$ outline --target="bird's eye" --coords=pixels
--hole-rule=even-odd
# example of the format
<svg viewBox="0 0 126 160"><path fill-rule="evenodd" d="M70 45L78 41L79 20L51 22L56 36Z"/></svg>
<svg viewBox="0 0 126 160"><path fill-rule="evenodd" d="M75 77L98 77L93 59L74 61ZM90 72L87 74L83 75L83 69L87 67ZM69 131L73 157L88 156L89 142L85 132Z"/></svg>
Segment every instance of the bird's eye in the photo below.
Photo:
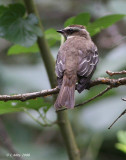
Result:
<svg viewBox="0 0 126 160"><path fill-rule="evenodd" d="M69 29L66 31L70 34L71 34L75 31L73 29Z"/></svg>

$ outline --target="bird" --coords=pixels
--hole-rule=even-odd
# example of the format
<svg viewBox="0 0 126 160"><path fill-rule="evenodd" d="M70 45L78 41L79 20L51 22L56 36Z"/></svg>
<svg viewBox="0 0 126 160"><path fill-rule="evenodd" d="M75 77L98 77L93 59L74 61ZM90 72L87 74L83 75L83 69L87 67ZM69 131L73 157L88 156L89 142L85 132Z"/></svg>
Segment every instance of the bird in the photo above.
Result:
<svg viewBox="0 0 126 160"><path fill-rule="evenodd" d="M74 24L74 25L67 26L66 28L59 30L56 31L65 37L65 41L60 47L57 55L55 69L56 74L57 78L58 87L60 90L58 96L54 105L57 111L63 108L69 109L73 109L75 105L75 89L80 93L85 89L89 88L88 87L93 74L96 69L97 64L99 60L97 47L96 46L92 40L88 31L87 31L85 26L81 25Z"/></svg>

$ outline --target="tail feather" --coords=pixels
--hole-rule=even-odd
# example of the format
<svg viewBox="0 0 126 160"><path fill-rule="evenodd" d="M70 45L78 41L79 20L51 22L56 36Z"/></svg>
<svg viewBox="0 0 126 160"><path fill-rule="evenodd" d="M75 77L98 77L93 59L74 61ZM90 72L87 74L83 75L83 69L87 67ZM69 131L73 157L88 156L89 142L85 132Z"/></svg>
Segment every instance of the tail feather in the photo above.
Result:
<svg viewBox="0 0 126 160"><path fill-rule="evenodd" d="M76 79L74 80L67 78L67 77L65 74L63 78L63 83L60 90L59 94L55 103L55 107L57 110L61 108L61 107L65 107L71 109L72 107L73 109L75 104L74 95L75 89Z"/></svg>

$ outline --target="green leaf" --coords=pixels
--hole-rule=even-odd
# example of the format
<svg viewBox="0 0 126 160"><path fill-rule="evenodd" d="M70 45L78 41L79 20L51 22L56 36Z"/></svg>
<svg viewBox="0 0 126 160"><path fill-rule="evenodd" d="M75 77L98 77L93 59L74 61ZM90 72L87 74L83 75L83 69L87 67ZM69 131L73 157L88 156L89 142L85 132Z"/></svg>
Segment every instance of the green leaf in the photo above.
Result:
<svg viewBox="0 0 126 160"><path fill-rule="evenodd" d="M98 19L94 22L89 24L88 26L87 24L87 29L89 32L91 36L93 36L98 33L103 29L107 28L123 18L125 15L126 17L126 15L120 14L113 14L115 15L110 15L102 17Z"/></svg>
<svg viewBox="0 0 126 160"><path fill-rule="evenodd" d="M117 133L117 137L120 143L122 143L126 145L126 131L120 131Z"/></svg>
<svg viewBox="0 0 126 160"><path fill-rule="evenodd" d="M82 13L78 15L77 15L74 20L74 24L84 25L85 26L89 23L90 19L90 14L88 13Z"/></svg>
<svg viewBox="0 0 126 160"><path fill-rule="evenodd" d="M119 143L117 143L116 146L116 148L125 153L126 153L126 145Z"/></svg>
<svg viewBox="0 0 126 160"><path fill-rule="evenodd" d="M90 14L88 13L82 13L78 15L70 18L67 20L66 21L64 24L65 28L66 27L73 24L77 24L86 26L86 27L90 34L92 36L100 32L101 30L106 28L110 26L120 20L125 16L126 16L126 15L122 14L118 14L110 15L105 16L98 19L94 22L89 24L90 18Z"/></svg>
<svg viewBox="0 0 126 160"><path fill-rule="evenodd" d="M126 153L126 131L118 131L117 136L119 142L121 142L116 144L116 148L125 153Z"/></svg>
<svg viewBox="0 0 126 160"><path fill-rule="evenodd" d="M60 34L55 31L57 30L50 28L52 29L49 29L45 31L45 35L47 40L50 39L60 40Z"/></svg>
<svg viewBox="0 0 126 160"><path fill-rule="evenodd" d="M23 17L25 13L25 8L22 4L16 3L14 4L10 4L9 7L4 11L9 14L10 13L12 13L14 16L19 17ZM5 14L5 13L4 12L4 14Z"/></svg>
<svg viewBox="0 0 126 160"><path fill-rule="evenodd" d="M8 55L11 55L25 53L35 53L39 52L39 48L36 42L35 44L29 47L25 47L20 45L14 45L10 47L8 51ZM45 31L45 35L48 42L50 46L56 45L54 44L58 41L60 41L61 37L60 39L60 34L57 33L55 29L49 29Z"/></svg>
<svg viewBox="0 0 126 160"><path fill-rule="evenodd" d="M20 45L14 45L10 47L8 51L8 55L12 55L24 53L35 53L39 52L39 49L37 43L36 43L30 47L24 47Z"/></svg>
<svg viewBox="0 0 126 160"><path fill-rule="evenodd" d="M51 29L46 30L45 32L45 36L47 40L49 45L52 46L56 43L56 42L61 40L61 38L60 34L56 32L56 30L51 28Z"/></svg>
<svg viewBox="0 0 126 160"><path fill-rule="evenodd" d="M0 7L0 16L3 14L6 9L6 7L2 5Z"/></svg>
<svg viewBox="0 0 126 160"><path fill-rule="evenodd" d="M49 39L47 40L50 47L54 46L56 44L57 40L53 39Z"/></svg>
<svg viewBox="0 0 126 160"><path fill-rule="evenodd" d="M66 27L73 24L83 25L87 25L89 22L90 18L90 14L88 13L82 13L78 15L70 18L67 20L66 21L64 24L65 28Z"/></svg>
<svg viewBox="0 0 126 160"><path fill-rule="evenodd" d="M64 27L66 27L70 25L74 24L75 17L70 17L72 18L67 19L64 24Z"/></svg>
<svg viewBox="0 0 126 160"><path fill-rule="evenodd" d="M38 24L38 20L36 16L33 14L31 14L26 17L24 17L25 11L25 9L23 5L19 4L12 4L5 8L4 6L4 12L1 14L0 19L0 37L4 38L12 42L13 43L19 44L23 46L31 46L36 42L37 38L37 37L42 35L41 30L37 25Z"/></svg>
<svg viewBox="0 0 126 160"><path fill-rule="evenodd" d="M33 109L37 110L42 107L45 107L46 109L52 106L51 105L51 104L44 101L44 99L40 98L36 98L38 99L29 100L24 102L18 101L14 101L2 102L1 100L0 105L0 114L3 114L17 112L22 111L25 109L23 108L29 109Z"/></svg>
<svg viewBox="0 0 126 160"><path fill-rule="evenodd" d="M15 4L11 4L7 7L3 5L0 6L0 16L6 14L10 14L10 13L14 15L12 16L20 17L24 16L25 12L25 9L23 5L21 4L17 4L19 3Z"/></svg>

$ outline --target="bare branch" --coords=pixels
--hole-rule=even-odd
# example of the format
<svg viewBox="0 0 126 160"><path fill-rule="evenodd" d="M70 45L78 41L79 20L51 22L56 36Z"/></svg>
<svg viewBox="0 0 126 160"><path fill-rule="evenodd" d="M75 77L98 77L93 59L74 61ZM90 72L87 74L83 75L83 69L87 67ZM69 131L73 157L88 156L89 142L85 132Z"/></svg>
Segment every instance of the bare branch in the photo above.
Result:
<svg viewBox="0 0 126 160"><path fill-rule="evenodd" d="M88 100L83 102L84 103L81 103L74 106L77 107L78 107L86 104L101 96L105 93L111 89L113 88L110 86L107 87L107 88L95 96ZM63 107L60 109L56 111L59 112L64 110L67 110L67 108L63 108Z"/></svg>
<svg viewBox="0 0 126 160"><path fill-rule="evenodd" d="M122 70L124 71L114 72L110 71L106 71L107 74L111 76L115 75L126 74L126 70Z"/></svg>
<svg viewBox="0 0 126 160"><path fill-rule="evenodd" d="M59 91L58 87L55 88L47 90L43 90L39 92L28 93L13 95L0 95L0 101L18 100L23 101L24 101L37 98L40 97L51 96L49 95L57 94ZM122 78L116 79L103 78L99 78L90 82L89 87L90 88L95 86L98 85L102 84L111 86L113 88L118 87L122 85L126 85L126 77Z"/></svg>
<svg viewBox="0 0 126 160"><path fill-rule="evenodd" d="M123 101L126 101L126 98L122 98Z"/></svg>
<svg viewBox="0 0 126 160"><path fill-rule="evenodd" d="M126 77L122 78L116 79L103 78L99 78L93 81L89 84L89 87L92 87L100 84L104 84L109 85L105 90L101 92L97 95L86 101L80 104L75 105L75 107L77 107L83 105L84 105L90 102L98 97L102 96L102 95L108 91L113 88L120 87L118 86L125 85L126 83ZM65 109L67 108L63 108L63 110Z"/></svg>
<svg viewBox="0 0 126 160"><path fill-rule="evenodd" d="M113 88L110 86L107 87L107 88L95 96L88 100L82 103L75 105L75 107L78 107L86 104L97 98L101 96L107 92L111 89Z"/></svg>
<svg viewBox="0 0 126 160"><path fill-rule="evenodd" d="M48 123L47 122L43 123L36 118L29 112L28 113L27 109L24 109L24 112L32 119L38 124L42 127L50 127L54 125L55 124L57 124L57 121L52 122ZM40 112L38 112L40 115L43 121L43 117L42 117Z"/></svg>
<svg viewBox="0 0 126 160"><path fill-rule="evenodd" d="M108 129L112 129L110 128L116 123L119 118L121 118L125 113L126 115L126 108L116 119L109 127ZM124 101L126 101L126 99L124 98L121 99Z"/></svg>
<svg viewBox="0 0 126 160"><path fill-rule="evenodd" d="M125 109L114 122L110 125L108 129L112 129L110 128L116 123L118 119L126 113L126 109Z"/></svg>
<svg viewBox="0 0 126 160"><path fill-rule="evenodd" d="M3 101L16 100L24 101L37 98L40 97L51 96L49 95L55 94L59 92L59 90L57 87L52 89L47 90L43 90L39 92L28 93L13 95L0 95L0 101Z"/></svg>
<svg viewBox="0 0 126 160"><path fill-rule="evenodd" d="M122 85L126 85L126 77L117 79L103 78L99 78L95 80L94 80L89 84L89 88L90 88L97 85L101 84L108 85L112 86L112 88L118 87Z"/></svg>

